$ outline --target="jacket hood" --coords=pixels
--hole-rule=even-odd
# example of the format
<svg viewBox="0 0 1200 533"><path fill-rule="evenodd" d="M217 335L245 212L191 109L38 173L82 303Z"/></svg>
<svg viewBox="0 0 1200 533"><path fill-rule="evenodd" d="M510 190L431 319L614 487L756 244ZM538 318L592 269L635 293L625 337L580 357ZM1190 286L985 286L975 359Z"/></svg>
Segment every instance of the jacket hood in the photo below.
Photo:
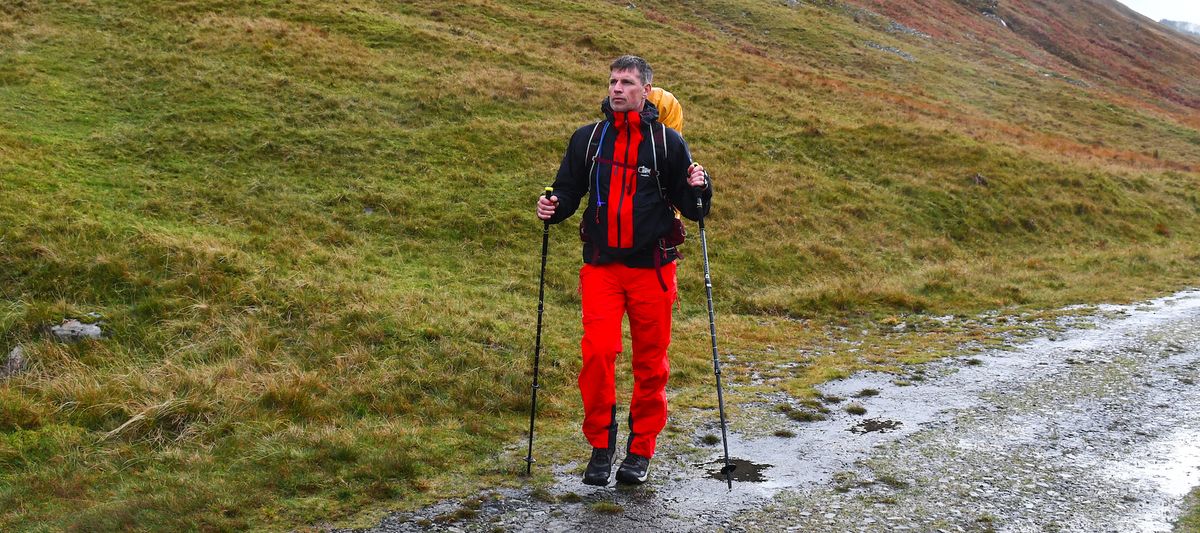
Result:
<svg viewBox="0 0 1200 533"><path fill-rule="evenodd" d="M640 113L640 122L646 124L651 124L659 118L659 110L654 104L647 100L644 104L643 108ZM616 121L616 115L611 106L609 98L605 97L601 105L601 110L609 121ZM631 111L629 113L635 113Z"/></svg>

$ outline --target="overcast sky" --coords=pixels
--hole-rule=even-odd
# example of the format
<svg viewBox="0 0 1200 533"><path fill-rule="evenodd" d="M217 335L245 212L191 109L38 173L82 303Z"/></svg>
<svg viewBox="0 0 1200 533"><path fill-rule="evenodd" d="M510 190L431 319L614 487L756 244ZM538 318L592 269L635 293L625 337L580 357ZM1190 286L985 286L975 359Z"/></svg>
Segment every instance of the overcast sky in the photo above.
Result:
<svg viewBox="0 0 1200 533"><path fill-rule="evenodd" d="M1200 1L1196 0L1118 0L1123 4L1156 21L1166 19L1200 24Z"/></svg>

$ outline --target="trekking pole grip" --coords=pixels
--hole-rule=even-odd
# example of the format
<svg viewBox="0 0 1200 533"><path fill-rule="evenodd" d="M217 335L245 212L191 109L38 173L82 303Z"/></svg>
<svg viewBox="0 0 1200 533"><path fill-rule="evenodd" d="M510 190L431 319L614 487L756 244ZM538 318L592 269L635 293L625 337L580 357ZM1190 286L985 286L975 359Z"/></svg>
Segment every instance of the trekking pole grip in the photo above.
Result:
<svg viewBox="0 0 1200 533"><path fill-rule="evenodd" d="M700 213L700 219L703 219L703 198L702 194L708 187L709 178L708 177L707 171L703 171L705 175L706 181L705 186L693 186L692 188L696 194L697 198L696 205L697 209ZM690 178L691 170L699 163L693 162L688 167L688 173Z"/></svg>

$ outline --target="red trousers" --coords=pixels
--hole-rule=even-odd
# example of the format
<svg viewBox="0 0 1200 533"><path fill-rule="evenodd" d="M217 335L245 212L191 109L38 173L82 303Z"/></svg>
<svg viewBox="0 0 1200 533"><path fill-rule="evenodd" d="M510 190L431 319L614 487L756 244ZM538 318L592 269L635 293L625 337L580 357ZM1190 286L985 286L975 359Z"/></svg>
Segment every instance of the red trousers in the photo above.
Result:
<svg viewBox="0 0 1200 533"><path fill-rule="evenodd" d="M676 266L673 262L661 267L661 275L668 289L664 291L654 268L632 268L620 264L584 265L580 273L584 335L581 342L582 366L578 380L584 407L583 433L593 447L604 448L609 446L610 428L615 429L615 362L617 354L623 351L622 332L622 317L628 313L632 340L632 365L634 384L629 411L630 431L629 451L647 457L654 455L657 436L665 426L667 418L667 401L665 389L670 374L667 352L671 337L672 306L677 296Z"/></svg>

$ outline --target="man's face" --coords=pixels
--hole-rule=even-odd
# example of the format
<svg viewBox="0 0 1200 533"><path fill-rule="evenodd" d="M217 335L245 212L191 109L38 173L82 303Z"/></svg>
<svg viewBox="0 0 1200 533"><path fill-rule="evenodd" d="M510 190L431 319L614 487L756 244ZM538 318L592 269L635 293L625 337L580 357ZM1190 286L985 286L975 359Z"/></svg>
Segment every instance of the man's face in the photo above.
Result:
<svg viewBox="0 0 1200 533"><path fill-rule="evenodd" d="M647 95L651 88L650 84L643 84L637 69L613 70L610 75L608 95L610 100L610 105L615 112L640 111Z"/></svg>

